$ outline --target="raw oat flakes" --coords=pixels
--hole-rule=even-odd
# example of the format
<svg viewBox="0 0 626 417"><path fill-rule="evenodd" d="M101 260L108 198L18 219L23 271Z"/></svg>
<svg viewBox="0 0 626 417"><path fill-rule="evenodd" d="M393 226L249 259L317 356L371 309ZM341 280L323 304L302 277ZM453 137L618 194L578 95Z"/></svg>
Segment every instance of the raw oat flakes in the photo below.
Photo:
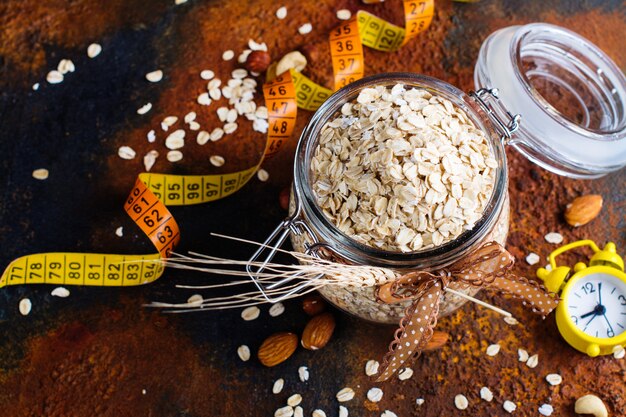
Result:
<svg viewBox="0 0 626 417"><path fill-rule="evenodd" d="M472 124L466 114L447 100L421 89L411 88L407 90L402 84L391 87L363 88L355 102L346 103L338 114L324 126L311 164L313 189L319 206L340 231L363 244L390 251L412 252L439 246L458 237L463 231L471 229L480 218L492 193L497 162L483 132Z"/></svg>

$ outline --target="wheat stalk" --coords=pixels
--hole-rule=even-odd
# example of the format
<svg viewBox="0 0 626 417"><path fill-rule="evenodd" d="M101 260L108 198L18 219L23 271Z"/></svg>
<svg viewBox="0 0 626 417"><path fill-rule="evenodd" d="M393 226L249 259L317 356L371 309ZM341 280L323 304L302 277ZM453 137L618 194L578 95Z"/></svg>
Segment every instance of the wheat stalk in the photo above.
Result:
<svg viewBox="0 0 626 417"><path fill-rule="evenodd" d="M220 234L211 234L217 237L254 245L289 255L299 262L295 264L235 260L191 252L187 255L173 253L170 259L147 262L162 262L169 267L213 274L240 277L245 277L246 279L207 285L177 285L176 288L193 289L214 289L242 285L250 285L252 282L247 271L225 268L251 266L263 271L254 273L254 279L264 287L265 296L258 288L253 291L220 297L204 298L201 303L178 303L150 302L147 307L167 308L169 313L180 313L248 307L269 302L266 297L289 299L301 296L329 285L348 287L371 287L394 281L401 275L391 269L364 265L349 265L295 251L291 251L249 240ZM511 318L510 313L457 291L445 288L449 292ZM267 288L273 284L277 286L273 288Z"/></svg>

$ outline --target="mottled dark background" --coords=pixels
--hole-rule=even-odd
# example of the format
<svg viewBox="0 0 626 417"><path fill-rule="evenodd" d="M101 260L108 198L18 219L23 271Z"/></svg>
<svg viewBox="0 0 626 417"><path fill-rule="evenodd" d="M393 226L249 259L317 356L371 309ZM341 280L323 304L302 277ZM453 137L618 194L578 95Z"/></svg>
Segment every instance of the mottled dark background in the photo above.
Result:
<svg viewBox="0 0 626 417"><path fill-rule="evenodd" d="M236 355L237 346L247 343L254 352L269 333L286 330L301 332L306 320L297 300L286 303L286 314L272 319L264 306L260 319L243 323L237 311L172 316L141 307L148 300L183 301L193 292L175 289L174 284L208 283L212 277L170 270L157 282L146 287L118 289L72 287L69 299L50 297L51 286L25 286L0 289L0 414L8 416L270 416L292 393L301 393L306 416L317 407L337 416L336 391L348 385L358 393L347 405L352 415L377 416L387 408L400 415L503 415L502 402L507 399L518 403L517 415L536 415L538 406L549 401L559 416L572 416L574 399L589 392L601 396L614 416L626 414L626 362L607 357L591 359L572 350L559 336L552 316L543 322L514 302L498 296L481 296L513 312L523 324L512 328L492 313L468 304L438 326L451 334L451 341L444 349L424 355L414 366L415 374L409 381L380 384L385 394L380 404L369 403L364 395L373 385L362 372L366 360L383 356L394 329L371 324L337 313L338 326L329 346L316 353L300 349L285 363L269 370L253 359L243 364ZM173 1L3 0L0 11L0 270L21 254L50 251L150 253L150 244L122 210L123 202L142 166L139 158L128 162L117 158L117 147L130 144L141 156L150 148L144 136L166 116L197 110L202 128L217 126L215 107L199 110L194 98L206 87L198 75L202 69L212 69L224 80L236 64L221 61L222 50L243 50L249 37L267 43L274 60L299 47L310 57L307 73L315 80L330 86L332 73L325 36L336 23L335 11L341 8L364 9L402 25L401 1L388 0L382 5L366 6L355 0L295 1L191 1L176 7ZM497 27L541 21L556 23L581 33L605 50L623 70L625 66L626 3L619 1L510 1L465 4L438 1L432 27L398 52L387 54L366 49L366 72L411 71L438 77L469 91L473 86L473 66L482 40ZM546 172L509 150L512 221L508 248L520 259L515 271L531 277L535 272L522 260L531 250L544 256L556 247L542 240L545 233L558 230L569 241L584 238L615 242L622 254L626 245L626 170L595 181L568 180ZM271 175L268 184L254 180L234 196L206 205L171 209L183 232L180 249L245 259L251 248L210 238L210 231L262 240L285 215L278 202L278 194L290 181L295 139L265 166ZM227 172L254 164L265 140L243 121L235 135L201 149L189 144L183 161L174 168L166 160L162 133L156 147L161 154L154 172L195 173ZM606 203L600 216L587 226L573 230L563 221L563 209L576 195L602 193ZM44 77L63 57L72 59L77 69L58 85L47 85ZM518 347L539 354L539 365L533 370L516 361ZM463 414L454 408L453 398L458 392L467 395L471 405ZM143 75L158 67L166 72L163 82L148 84ZM103 53L95 59L88 59L84 50L92 41L103 44ZM207 163L209 154L225 155L227 162L220 172ZM32 313L21 317L17 305L23 296L33 300ZM30 173L41 166L51 170L48 181L35 181ZM492 404L480 400L478 391L485 384L496 395ZM494 359L483 354L486 346L499 341L503 350ZM565 379L560 386L550 387L543 378L556 371ZM305 384L298 380L297 367L307 365L312 377ZM272 382L281 376L286 382L282 394L271 394ZM283 3L290 10L287 19L278 22L273 13ZM297 26L311 21L315 30L307 36L297 35ZM150 113L139 117L135 110L149 100L154 106ZM298 134L311 114L299 111ZM113 234L118 226L125 227L122 239ZM417 397L426 399L422 407L414 405ZM38 92L30 89L34 82L42 83Z"/></svg>

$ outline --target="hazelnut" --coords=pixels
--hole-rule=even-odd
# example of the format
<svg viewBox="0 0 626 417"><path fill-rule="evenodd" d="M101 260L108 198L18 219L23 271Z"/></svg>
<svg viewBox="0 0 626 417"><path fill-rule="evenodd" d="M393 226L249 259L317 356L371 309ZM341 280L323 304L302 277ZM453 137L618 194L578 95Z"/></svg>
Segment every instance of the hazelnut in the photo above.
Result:
<svg viewBox="0 0 626 417"><path fill-rule="evenodd" d="M280 192L279 197L279 201L280 207L284 210L288 210L289 206L290 198L290 187L284 187Z"/></svg>
<svg viewBox="0 0 626 417"><path fill-rule="evenodd" d="M269 66L271 62L271 59L269 53L265 51L260 51L252 51L248 56L245 63L245 67L251 72L260 73L264 72Z"/></svg>
<svg viewBox="0 0 626 417"><path fill-rule="evenodd" d="M324 311L326 307L325 301L318 295L311 295L313 296L308 296L303 299L302 303L302 307L306 314L310 316L314 316Z"/></svg>

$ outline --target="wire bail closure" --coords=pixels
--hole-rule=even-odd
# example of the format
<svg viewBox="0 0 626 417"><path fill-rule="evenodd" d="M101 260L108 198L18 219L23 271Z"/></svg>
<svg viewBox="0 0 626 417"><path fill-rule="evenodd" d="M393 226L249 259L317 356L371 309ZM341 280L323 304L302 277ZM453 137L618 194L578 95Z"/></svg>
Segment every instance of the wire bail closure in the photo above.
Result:
<svg viewBox="0 0 626 417"><path fill-rule="evenodd" d="M519 127L519 123L521 119L521 114L516 114L514 115L501 105L499 99L499 89L495 88L482 88L477 91L470 91L469 94L486 113L495 126L499 134L500 132L502 143L507 144L512 137L512 135ZM508 121L503 121L487 102L490 99L496 100L496 104L502 109L508 118Z"/></svg>
<svg viewBox="0 0 626 417"><path fill-rule="evenodd" d="M264 284L262 278L264 272L268 264L274 257L279 248L281 248L288 236L292 233L297 236L304 236L305 254L319 258L319 251L323 248L329 248L328 245L320 242L307 224L302 220L300 215L301 211L298 196L294 196L296 201L296 212L282 221L250 258L246 267L248 275L268 302L275 303L288 298L292 295L303 290L312 285L315 280L322 278L325 274L320 274L295 286L289 291L285 293L281 292L279 296L272 296L275 290L298 278L303 274L298 273L271 284ZM252 266L265 256L260 267L256 268Z"/></svg>

